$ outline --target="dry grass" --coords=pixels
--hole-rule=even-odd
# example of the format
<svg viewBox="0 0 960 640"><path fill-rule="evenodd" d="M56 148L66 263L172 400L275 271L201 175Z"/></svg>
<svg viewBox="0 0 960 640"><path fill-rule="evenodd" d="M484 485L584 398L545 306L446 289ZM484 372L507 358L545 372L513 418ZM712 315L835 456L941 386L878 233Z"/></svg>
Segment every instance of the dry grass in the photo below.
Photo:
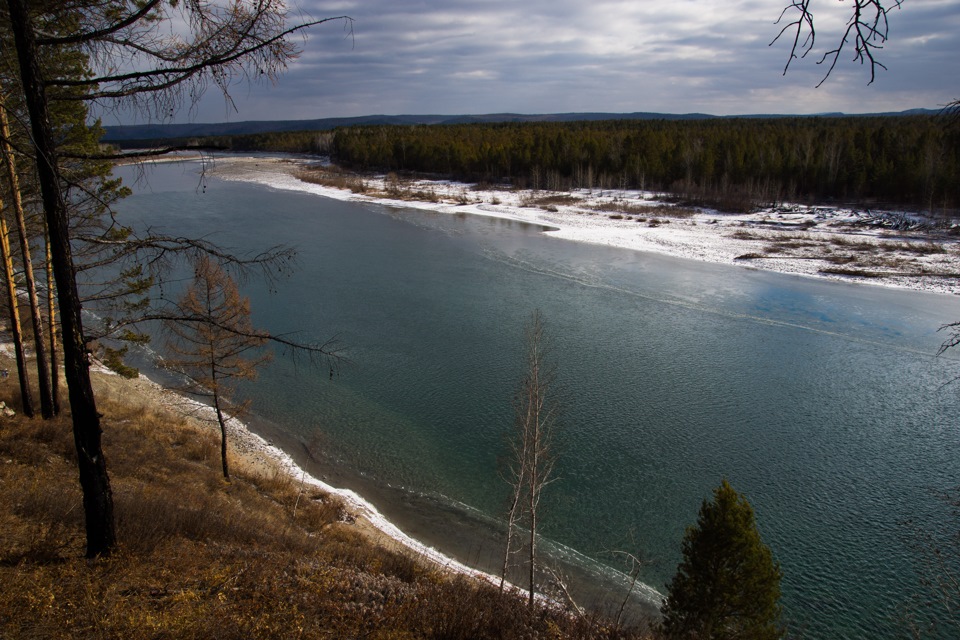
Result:
<svg viewBox="0 0 960 640"><path fill-rule="evenodd" d="M557 211L556 206L570 206L579 204L582 200L578 197L570 194L559 193L550 195L535 197L532 195L521 202L521 207L538 207L550 211Z"/></svg>
<svg viewBox="0 0 960 640"><path fill-rule="evenodd" d="M368 189L366 182L360 176L346 172L335 167L312 167L303 169L295 174L297 178L305 182L333 188L348 190L354 193L366 193Z"/></svg>
<svg viewBox="0 0 960 640"><path fill-rule="evenodd" d="M611 212L617 214L647 217L658 216L678 219L683 218L690 218L698 212L695 208L660 203L656 204L638 204L627 202L623 200L612 200L614 201L600 203L590 206L591 210L602 212Z"/></svg>
<svg viewBox="0 0 960 640"><path fill-rule="evenodd" d="M879 244L881 249L888 252L897 252L910 253L918 255L937 255L947 253L947 249L943 244L932 241L917 241L913 242L905 241L899 242L883 242Z"/></svg>
<svg viewBox="0 0 960 640"><path fill-rule="evenodd" d="M45 421L17 417L0 422L0 551L0 638L296 638L505 638L642 637L636 632L614 632L595 621L578 621L560 611L539 608L531 614L521 600L475 582L445 577L410 555L373 544L344 521L344 505L278 471L236 463L233 483L221 480L216 437L157 408L133 403L121 394L101 396L99 407L104 414L104 446L113 486L120 550L108 559L85 561L81 498L68 419ZM10 383L0 390L0 399L16 407Z"/></svg>
<svg viewBox="0 0 960 640"><path fill-rule="evenodd" d="M740 229L729 235L729 237L740 240L767 240L767 237L748 230Z"/></svg>

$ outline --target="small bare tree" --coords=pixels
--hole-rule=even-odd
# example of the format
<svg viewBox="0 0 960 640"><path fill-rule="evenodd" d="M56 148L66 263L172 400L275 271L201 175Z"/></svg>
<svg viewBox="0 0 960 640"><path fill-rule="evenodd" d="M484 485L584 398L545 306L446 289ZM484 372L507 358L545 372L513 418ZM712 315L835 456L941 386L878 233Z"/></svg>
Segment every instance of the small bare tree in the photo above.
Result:
<svg viewBox="0 0 960 640"><path fill-rule="evenodd" d="M515 533L518 527L525 524L529 533L527 555L529 578L529 606L534 606L537 565L537 532L539 524L540 502L544 488L554 480L555 453L554 442L558 413L554 395L555 370L550 361L543 318L540 310L534 310L526 329L526 372L519 385L514 403L515 411L514 431L511 442L508 478L512 486L511 503L508 512L508 528L501 584L502 589L513 549Z"/></svg>
<svg viewBox="0 0 960 640"><path fill-rule="evenodd" d="M183 315L181 319L167 322L167 327L172 335L169 345L175 356L169 364L189 376L190 382L185 389L190 394L208 398L212 401L221 433L221 456L223 477L229 481L227 446L227 410L238 382L256 378L256 368L270 359L270 354L262 350L270 338L267 333L256 330L251 323L249 299L241 297L237 286L233 279L208 257L202 256L197 263L193 282L180 300ZM246 403L231 409L232 417L236 417L247 407Z"/></svg>

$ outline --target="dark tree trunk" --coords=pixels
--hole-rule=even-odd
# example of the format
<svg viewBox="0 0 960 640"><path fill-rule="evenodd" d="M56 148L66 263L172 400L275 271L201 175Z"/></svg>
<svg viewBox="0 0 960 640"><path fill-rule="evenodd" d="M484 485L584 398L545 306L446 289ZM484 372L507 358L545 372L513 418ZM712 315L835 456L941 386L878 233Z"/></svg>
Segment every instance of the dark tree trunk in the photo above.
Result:
<svg viewBox="0 0 960 640"><path fill-rule="evenodd" d="M31 130L36 148L38 176L50 238L53 269L57 287L63 335L63 352L85 514L87 545L87 557L107 555L114 549L116 542L112 494L101 445L101 427L89 374L89 365L81 319L81 306L76 281L68 230L68 215L56 159L56 147L52 137L47 101L37 54L35 39L25 0L7 0L13 34L15 39L23 91L31 122Z"/></svg>
<svg viewBox="0 0 960 640"><path fill-rule="evenodd" d="M216 413L221 433L221 451L222 471L224 479L228 481L230 480L228 465L227 436L227 431L225 419L221 409L219 394L214 392L214 401Z"/></svg>

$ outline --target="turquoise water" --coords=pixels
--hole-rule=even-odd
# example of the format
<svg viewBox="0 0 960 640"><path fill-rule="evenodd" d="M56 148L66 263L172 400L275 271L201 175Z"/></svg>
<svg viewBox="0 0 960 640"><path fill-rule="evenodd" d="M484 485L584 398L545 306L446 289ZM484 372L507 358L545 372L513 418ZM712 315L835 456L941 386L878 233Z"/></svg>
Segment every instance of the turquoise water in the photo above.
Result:
<svg viewBox="0 0 960 640"><path fill-rule="evenodd" d="M933 357L943 337L937 327L960 317L957 298L793 277L555 240L536 227L497 219L394 209L210 178L200 190L194 164L154 169L147 186L121 205L126 219L187 235L202 235L241 252L281 243L298 248L297 270L275 286L247 282L256 321L274 332L299 331L304 341L337 337L351 359L338 376L278 357L246 392L267 430L296 455L359 487L410 532L480 565L496 560L494 533L507 493L496 472L511 419L511 398L522 368L522 327L534 307L543 310L556 357L563 404L557 481L545 497L543 530L557 553L615 563L612 549L629 549L649 560L641 579L661 591L677 566L683 529L694 521L701 501L724 476L753 503L763 537L783 567L784 606L788 623L806 638L894 638L904 630L903 617L929 597L919 590L910 518L936 537L956 531L956 523L931 493L955 486L959 474L958 388L943 385L958 374L955 357ZM607 604L622 597L609 590Z"/></svg>

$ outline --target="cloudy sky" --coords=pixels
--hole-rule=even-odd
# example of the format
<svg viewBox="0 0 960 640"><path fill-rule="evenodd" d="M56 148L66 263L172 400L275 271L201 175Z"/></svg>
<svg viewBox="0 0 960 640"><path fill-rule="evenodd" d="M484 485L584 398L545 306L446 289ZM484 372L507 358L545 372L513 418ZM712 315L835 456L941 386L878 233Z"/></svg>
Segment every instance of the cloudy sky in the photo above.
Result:
<svg viewBox="0 0 960 640"><path fill-rule="evenodd" d="M817 89L826 67L816 64L823 52L838 44L852 1L811 0L817 27L816 51L783 73L790 46L786 39L768 47L781 27L775 24L786 0L298 0L301 14L309 18L348 15L352 23L332 22L310 30L300 58L275 85L238 86L232 91L238 110L227 109L222 98L208 96L193 115L180 115L176 121L205 122L317 118L379 114L451 114L593 112L649 112L730 114L894 111L917 107L936 108L960 96L960 0L907 0L890 14L890 40L877 57L887 66L869 87L869 68L851 61L852 52L845 52L832 76Z"/></svg>

